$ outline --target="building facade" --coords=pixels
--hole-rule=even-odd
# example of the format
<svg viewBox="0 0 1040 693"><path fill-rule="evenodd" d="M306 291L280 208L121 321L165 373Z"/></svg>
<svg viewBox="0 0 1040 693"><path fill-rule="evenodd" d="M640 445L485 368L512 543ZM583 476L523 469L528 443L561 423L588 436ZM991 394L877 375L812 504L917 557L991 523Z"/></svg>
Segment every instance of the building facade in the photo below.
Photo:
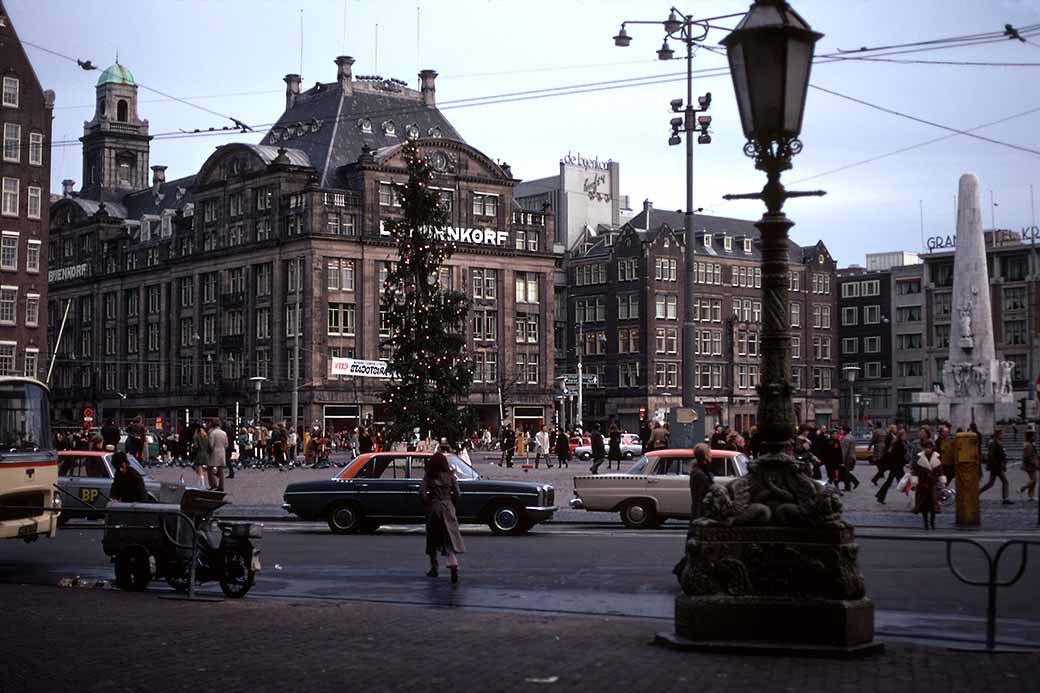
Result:
<svg viewBox="0 0 1040 693"><path fill-rule="evenodd" d="M868 427L871 422L891 423L894 418L893 376L892 363L893 343L896 339L903 348L921 350L923 337L918 333L913 337L901 332L897 335L893 334L892 315L892 273L888 271L868 271L861 268L840 269L837 277L840 356L839 373L841 380L841 421L853 425L856 432Z"/></svg>
<svg viewBox="0 0 1040 693"><path fill-rule="evenodd" d="M553 217L516 208L511 171L466 143L435 106L435 71L420 72L421 89L411 90L398 80L353 76L353 58L338 57L335 80L301 92L299 75L286 75L286 111L259 144L236 143L218 147L195 175L167 182L164 167L152 166L152 186L142 186L141 173L148 170L147 121L137 119L137 87L127 69L113 65L97 83L98 111L83 133L85 184L79 195L68 191L52 208L52 322L71 301L67 338L60 345L56 400L57 419L75 421L79 408L88 405L119 419L138 414L171 427L202 416L249 419L292 420L291 393L298 390L302 426L316 422L330 431L384 419L381 379L332 375L331 357L378 360L386 356L380 306L385 275L398 257L382 223L401 214L394 186L407 180L402 147L413 140L435 170L434 183L452 220L446 234L459 248L442 274L442 284L468 293L474 301L467 332L476 372L470 401L486 425L498 427L501 418L533 428L549 416L554 375L551 342L553 294Z"/></svg>
<svg viewBox="0 0 1040 693"><path fill-rule="evenodd" d="M52 113L55 93L43 90L6 11L0 3L0 124L3 130L3 150L0 159L0 182L2 186L2 203L0 207L0 375L24 375L45 380L47 371L47 322L40 317L47 304L47 262Z"/></svg>
<svg viewBox="0 0 1040 693"><path fill-rule="evenodd" d="M640 414L661 417L666 409L681 405L682 368L695 369L698 399L705 407L708 426L722 422L747 432L756 422L760 376L761 262L759 231L749 221L697 215L696 276L686 278L683 269L684 246L682 213L657 211L647 202L642 212L616 231L602 231L581 238L566 260L568 287L568 371L575 370L580 355L584 372L596 375L597 384L583 391L584 408L579 418L573 392L566 393L564 418L571 424L616 421L629 431L638 428ZM837 377L835 263L822 243L806 248L791 245L789 275L791 307L792 367L796 420L827 423L837 414ZM693 363L683 363L682 321L687 280L695 285L697 332Z"/></svg>
<svg viewBox="0 0 1040 693"><path fill-rule="evenodd" d="M1013 404L997 404L996 417L998 421L1018 418L1021 400L1036 400L1035 388L1040 370L1040 249L1036 233L1028 236L1009 230L988 230L985 234L989 279L988 297L991 302L996 359L1012 362ZM952 303L954 253L952 249L939 248L922 256L924 263L923 275L925 306L921 317L926 343L919 365L914 365L923 375L925 396L916 396L915 401L925 405L931 405L934 387L942 384L942 370L948 357Z"/></svg>

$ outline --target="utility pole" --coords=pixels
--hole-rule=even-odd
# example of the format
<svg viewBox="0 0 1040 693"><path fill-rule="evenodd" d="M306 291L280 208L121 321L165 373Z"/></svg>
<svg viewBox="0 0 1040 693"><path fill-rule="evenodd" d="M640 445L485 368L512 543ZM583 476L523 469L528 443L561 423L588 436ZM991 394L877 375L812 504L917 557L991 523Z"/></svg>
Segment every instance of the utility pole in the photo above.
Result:
<svg viewBox="0 0 1040 693"><path fill-rule="evenodd" d="M577 407L576 418L577 426L584 434L583 419L583 367L582 356L584 343L583 334L583 321L579 323L579 336L576 350L577 358L577 383L578 387L577 394Z"/></svg>

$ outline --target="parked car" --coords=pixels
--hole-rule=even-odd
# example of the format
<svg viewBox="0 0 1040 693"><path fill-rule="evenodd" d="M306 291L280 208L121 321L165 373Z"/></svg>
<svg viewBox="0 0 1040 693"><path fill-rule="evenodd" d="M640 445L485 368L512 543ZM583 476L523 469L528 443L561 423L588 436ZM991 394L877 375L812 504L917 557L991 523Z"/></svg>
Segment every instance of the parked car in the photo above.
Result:
<svg viewBox="0 0 1040 693"><path fill-rule="evenodd" d="M58 487L66 492L62 494L63 508L58 522L64 523L71 519L99 519L103 517L115 472L112 462L113 452L69 450L59 452ZM179 504L187 485L182 483L162 482L151 477L134 456L128 455L130 466L143 478L150 502Z"/></svg>
<svg viewBox="0 0 1040 693"><path fill-rule="evenodd" d="M569 450L573 458L576 448L583 446L587 446L590 445L590 439L587 435L582 437L576 436L570 436L568 443Z"/></svg>
<svg viewBox="0 0 1040 693"><path fill-rule="evenodd" d="M618 512L626 528L647 529L658 527L669 518L689 519L691 504L689 484L689 467L693 458L692 449L663 449L649 452L639 458L626 473L575 476L574 481L574 498L570 502L571 508L607 512ZM741 452L712 449L712 473L717 483L726 483L747 474L749 460Z"/></svg>
<svg viewBox="0 0 1040 693"><path fill-rule="evenodd" d="M161 445L156 435L151 432L147 432L145 437L148 453L148 459L153 460L159 456L161 449ZM117 448L118 451L126 451L126 443L128 435L126 431L121 431L120 438Z"/></svg>
<svg viewBox="0 0 1040 693"><path fill-rule="evenodd" d="M331 480L290 483L284 493L283 508L304 520L325 520L334 534L373 533L384 523L417 524L426 522L426 508L420 496L420 486L430 452L380 452L360 455ZM459 523L486 523L496 535L523 535L534 525L550 519L556 510L554 489L551 485L528 482L484 479L459 457L449 454L448 459L459 482L461 496L457 508Z"/></svg>
<svg viewBox="0 0 1040 693"><path fill-rule="evenodd" d="M643 451L642 445L638 434L623 433L621 437L621 450L623 459L633 459L642 455ZM585 460L592 460L591 443L586 439L587 443L574 449L573 456L578 459ZM606 436L604 436L604 447L608 449L609 443Z"/></svg>

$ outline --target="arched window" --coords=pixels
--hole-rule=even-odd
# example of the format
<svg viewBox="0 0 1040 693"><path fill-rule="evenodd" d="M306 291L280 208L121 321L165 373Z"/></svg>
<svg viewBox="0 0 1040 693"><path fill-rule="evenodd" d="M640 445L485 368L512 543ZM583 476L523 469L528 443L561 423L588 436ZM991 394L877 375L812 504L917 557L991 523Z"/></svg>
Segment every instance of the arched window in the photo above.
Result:
<svg viewBox="0 0 1040 693"><path fill-rule="evenodd" d="M128 106L127 101L120 99L117 104L117 120L121 122L128 122Z"/></svg>
<svg viewBox="0 0 1040 693"><path fill-rule="evenodd" d="M98 102L98 113L102 116L106 114L107 108L107 103L106 99L102 98Z"/></svg>

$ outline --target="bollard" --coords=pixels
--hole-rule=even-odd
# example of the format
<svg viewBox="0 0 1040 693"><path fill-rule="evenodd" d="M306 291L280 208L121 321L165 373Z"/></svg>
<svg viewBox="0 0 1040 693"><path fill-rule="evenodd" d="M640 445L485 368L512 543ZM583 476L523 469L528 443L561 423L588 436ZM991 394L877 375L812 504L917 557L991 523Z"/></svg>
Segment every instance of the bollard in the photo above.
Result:
<svg viewBox="0 0 1040 693"><path fill-rule="evenodd" d="M977 434L970 432L960 432L955 435L956 455L956 526L961 527L977 527L981 525L979 492L980 472Z"/></svg>

